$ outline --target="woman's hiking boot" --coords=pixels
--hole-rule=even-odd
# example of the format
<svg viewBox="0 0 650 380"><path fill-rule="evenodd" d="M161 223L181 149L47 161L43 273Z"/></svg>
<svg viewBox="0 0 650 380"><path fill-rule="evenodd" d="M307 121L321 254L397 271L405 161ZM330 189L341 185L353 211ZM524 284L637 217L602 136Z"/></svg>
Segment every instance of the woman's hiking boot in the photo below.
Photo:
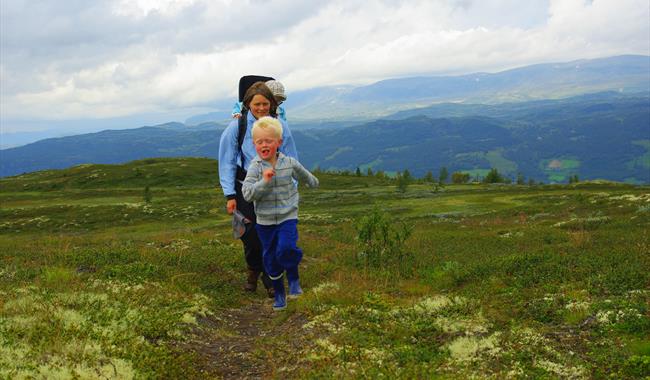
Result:
<svg viewBox="0 0 650 380"><path fill-rule="evenodd" d="M260 272L252 270L253 269L248 269L248 274L246 282L245 287L244 287L246 291L255 292L257 288L257 284L259 276L260 276Z"/></svg>
<svg viewBox="0 0 650 380"><path fill-rule="evenodd" d="M273 310L276 311L284 310L287 304L283 278L279 278L281 279L273 280L273 287L275 291L274 296Z"/></svg>
<svg viewBox="0 0 650 380"><path fill-rule="evenodd" d="M274 298L275 293L272 280L270 279L266 273L262 273L261 279L266 289L267 295L270 298Z"/></svg>
<svg viewBox="0 0 650 380"><path fill-rule="evenodd" d="M289 287L289 298L296 298L302 294L303 294L299 281L299 279L294 279L296 280L290 280L288 281Z"/></svg>

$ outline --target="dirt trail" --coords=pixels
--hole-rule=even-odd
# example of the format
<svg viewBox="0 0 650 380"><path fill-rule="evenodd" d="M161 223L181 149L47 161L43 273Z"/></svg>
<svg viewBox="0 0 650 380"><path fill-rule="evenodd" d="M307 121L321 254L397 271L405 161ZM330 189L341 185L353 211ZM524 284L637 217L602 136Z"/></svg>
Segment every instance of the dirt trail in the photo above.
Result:
<svg viewBox="0 0 650 380"><path fill-rule="evenodd" d="M228 309L216 317L198 318L201 328L197 329L190 349L200 356L205 366L200 370L208 377L216 375L225 379L256 379L273 377L278 371L291 371L291 357L296 358L305 340L305 332L302 327L307 321L305 315L284 311L279 314L271 309L271 300L254 299L248 304L236 309ZM276 357L271 356L273 351Z"/></svg>

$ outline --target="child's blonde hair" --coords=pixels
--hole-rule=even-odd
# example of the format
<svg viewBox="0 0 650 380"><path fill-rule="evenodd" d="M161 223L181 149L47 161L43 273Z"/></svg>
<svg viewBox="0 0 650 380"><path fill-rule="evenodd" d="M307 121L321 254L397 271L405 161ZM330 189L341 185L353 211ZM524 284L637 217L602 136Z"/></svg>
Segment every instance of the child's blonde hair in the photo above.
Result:
<svg viewBox="0 0 650 380"><path fill-rule="evenodd" d="M257 129L258 130L271 130L277 138L281 139L283 131L280 121L270 116L264 116L257 120L254 124L252 130L252 136L254 140Z"/></svg>

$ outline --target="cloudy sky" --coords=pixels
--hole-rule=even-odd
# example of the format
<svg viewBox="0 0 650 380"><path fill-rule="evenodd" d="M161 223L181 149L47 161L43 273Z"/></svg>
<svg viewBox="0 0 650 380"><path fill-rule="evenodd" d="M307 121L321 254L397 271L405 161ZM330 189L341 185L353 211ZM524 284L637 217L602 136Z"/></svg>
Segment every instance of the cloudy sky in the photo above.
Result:
<svg viewBox="0 0 650 380"><path fill-rule="evenodd" d="M494 72L534 63L565 61L625 54L650 54L650 3L646 0L381 0L327 0L321 1L265 0L1 0L0 125L4 133L27 129L41 121L56 121L98 119L126 120L130 117L151 118L152 123L173 114L179 118L213 110L220 101L235 98L238 77L253 73L271 75L283 81L289 91L340 84L365 84L392 77L459 74L480 71Z"/></svg>

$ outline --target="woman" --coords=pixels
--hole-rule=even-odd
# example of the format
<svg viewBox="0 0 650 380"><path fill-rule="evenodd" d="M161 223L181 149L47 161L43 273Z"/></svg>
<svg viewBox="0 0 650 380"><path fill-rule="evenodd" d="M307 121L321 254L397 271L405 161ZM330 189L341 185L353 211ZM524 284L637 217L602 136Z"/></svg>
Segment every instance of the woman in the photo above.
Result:
<svg viewBox="0 0 650 380"><path fill-rule="evenodd" d="M254 223L256 219L253 204L244 200L242 193L242 182L246 175L246 171L256 153L251 133L253 123L258 119L265 116L277 117L277 109L278 105L270 89L262 82L255 82L246 92L243 99L243 107L241 119L233 119L221 135L219 153L219 170L220 182L224 195L227 199L226 208L229 215L236 209ZM244 254L248 270L248 274L245 289L252 292L256 291L258 279L262 274L262 280L269 296L273 297L272 283L263 270L262 257L262 246L255 229L250 227L241 239L244 247ZM280 120L283 128L282 144L279 150L284 154L298 159L294 141L286 121ZM239 133L239 120L244 120L246 125L245 134L240 148L238 139Z"/></svg>

